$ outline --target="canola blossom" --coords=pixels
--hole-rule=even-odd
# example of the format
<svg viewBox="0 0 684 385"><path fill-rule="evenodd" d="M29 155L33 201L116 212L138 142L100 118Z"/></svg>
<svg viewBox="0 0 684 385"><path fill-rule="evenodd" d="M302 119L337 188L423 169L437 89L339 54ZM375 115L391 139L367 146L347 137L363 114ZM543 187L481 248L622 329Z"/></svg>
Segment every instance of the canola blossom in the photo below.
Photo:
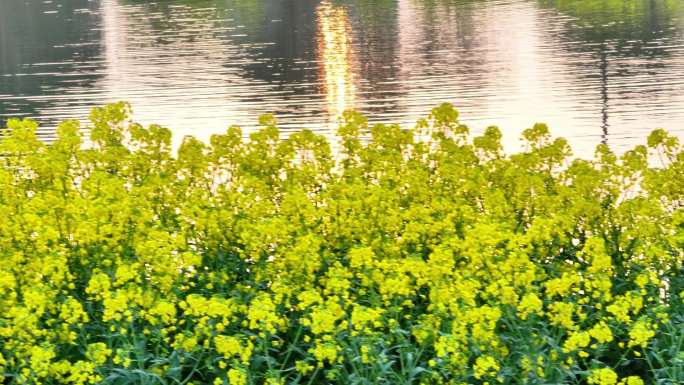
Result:
<svg viewBox="0 0 684 385"><path fill-rule="evenodd" d="M443 104L409 130L391 124L370 126L362 115L346 111L334 140L303 131L281 138L273 116L261 118L262 129L245 138L237 126L205 143L188 136L175 151L169 129L132 123L128 104L120 103L94 109L84 131L76 120L59 124L57 140L48 144L37 139L34 121L10 120L0 137L0 381L4 384L166 384L170 385L323 384L584 384L611 385L681 384L684 380L684 151L676 138L656 129L643 144L619 156L600 144L593 160L573 159L567 141L553 138L542 123L522 132L524 147L518 154L505 155L495 126L472 139L453 106Z"/></svg>

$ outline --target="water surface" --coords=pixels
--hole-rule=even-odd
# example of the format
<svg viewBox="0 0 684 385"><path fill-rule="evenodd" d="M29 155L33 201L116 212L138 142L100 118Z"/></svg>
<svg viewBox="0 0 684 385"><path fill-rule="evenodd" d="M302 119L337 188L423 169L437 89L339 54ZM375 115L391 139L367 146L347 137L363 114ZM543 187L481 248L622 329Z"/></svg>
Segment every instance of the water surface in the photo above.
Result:
<svg viewBox="0 0 684 385"><path fill-rule="evenodd" d="M568 138L579 155L591 155L594 146L604 141L619 151L643 141L650 130L661 127L684 137L684 1L678 0L159 0L5 0L0 1L0 118L29 116L38 119L45 126L40 135L50 140L54 124L64 118L84 118L92 106L119 100L131 101L137 121L166 125L180 137L189 133L204 139L234 123L251 130L261 113L274 113L285 131L307 127L326 134L334 132L337 116L350 107L366 113L373 122L395 121L408 126L444 100L457 105L463 121L476 133L493 124L501 127L508 149L517 150L520 131L539 121L548 123L554 133Z"/></svg>

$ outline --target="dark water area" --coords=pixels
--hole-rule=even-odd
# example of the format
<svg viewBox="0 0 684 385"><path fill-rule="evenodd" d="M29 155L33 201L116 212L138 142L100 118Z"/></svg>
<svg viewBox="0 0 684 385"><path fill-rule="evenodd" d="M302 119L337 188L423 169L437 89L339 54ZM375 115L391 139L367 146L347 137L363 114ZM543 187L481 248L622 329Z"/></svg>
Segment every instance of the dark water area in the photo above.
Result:
<svg viewBox="0 0 684 385"><path fill-rule="evenodd" d="M517 150L520 132L536 122L547 122L555 135L567 137L579 155L591 155L595 145L605 141L619 152L643 141L652 128L664 128L684 138L684 0L673 0L231 0L1 0L0 5L0 121L12 117L31 117L42 122L41 137L50 140L55 123L68 118L85 119L91 107L118 100L131 101L136 121L162 124L174 130L176 138L191 134L204 139L234 123L252 130L260 113L274 113L284 131L308 128L327 134L334 133L340 112L351 107L367 114L372 122L397 122L409 127L441 102L451 102L460 110L462 120L475 134L494 124L502 128L507 149Z"/></svg>

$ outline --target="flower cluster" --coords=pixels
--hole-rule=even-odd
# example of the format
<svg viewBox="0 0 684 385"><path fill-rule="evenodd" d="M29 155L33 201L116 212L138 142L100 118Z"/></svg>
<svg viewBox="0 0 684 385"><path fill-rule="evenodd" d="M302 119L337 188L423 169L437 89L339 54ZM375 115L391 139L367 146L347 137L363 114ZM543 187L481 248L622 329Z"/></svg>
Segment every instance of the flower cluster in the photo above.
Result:
<svg viewBox="0 0 684 385"><path fill-rule="evenodd" d="M129 106L121 103L95 109L85 130L75 121L62 122L52 143L38 141L35 122L12 120L0 135L0 310L0 382L7 384L231 384L590 384L611 385L676 384L684 382L684 273L684 153L676 138L656 129L646 143L619 156L600 144L593 160L572 159L566 140L553 138L541 123L523 132L524 150L511 156L504 154L496 126L472 139L451 105L441 105L412 129L380 124L371 127L359 113L345 112L336 138L331 141L306 130L281 138L274 117L261 118L262 129L245 138L237 126L205 143L188 136L175 151L169 130L155 125L144 127L129 120Z"/></svg>

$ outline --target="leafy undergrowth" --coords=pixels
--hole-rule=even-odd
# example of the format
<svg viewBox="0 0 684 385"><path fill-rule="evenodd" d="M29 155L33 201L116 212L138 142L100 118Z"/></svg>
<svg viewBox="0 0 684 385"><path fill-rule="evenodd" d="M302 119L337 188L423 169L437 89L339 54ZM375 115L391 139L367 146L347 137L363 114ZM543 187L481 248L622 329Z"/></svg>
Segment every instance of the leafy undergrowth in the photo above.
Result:
<svg viewBox="0 0 684 385"><path fill-rule="evenodd" d="M169 130L156 126L144 127L130 122L126 103L94 109L86 141L77 122L67 121L58 127L59 139L48 145L36 139L34 122L13 120L0 143L0 368L5 384L427 384L680 384L684 379L684 277L682 270L684 235L684 153L677 140L658 129L649 136L648 143L618 157L603 145L598 146L595 160L572 160L567 141L551 138L544 124L524 131L525 151L505 157L496 127L471 140L451 105L439 106L412 131L393 125L368 126L363 116L348 111L338 131L338 150L334 155L326 138L304 131L280 140L273 117L262 117L263 129L244 140L238 127L212 137L209 145L189 137L173 152Z"/></svg>

